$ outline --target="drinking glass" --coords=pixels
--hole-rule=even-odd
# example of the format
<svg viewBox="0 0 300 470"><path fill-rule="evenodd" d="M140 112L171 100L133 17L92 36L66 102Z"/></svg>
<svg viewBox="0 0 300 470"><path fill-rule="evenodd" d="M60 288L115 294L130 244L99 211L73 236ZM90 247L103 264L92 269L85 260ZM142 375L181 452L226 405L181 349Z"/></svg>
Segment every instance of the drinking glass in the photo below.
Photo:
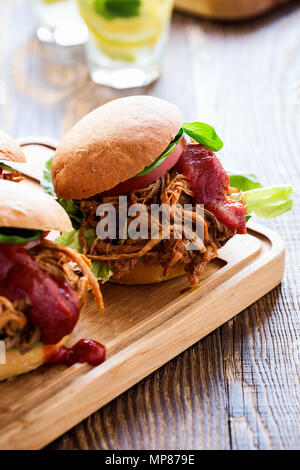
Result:
<svg viewBox="0 0 300 470"><path fill-rule="evenodd" d="M87 28L80 16L77 9L75 0L33 0L34 7L36 14L38 23L37 36L41 41L49 43L55 43L64 46L69 46L83 44L87 42L88 36Z"/></svg>
<svg viewBox="0 0 300 470"><path fill-rule="evenodd" d="M91 77L95 83L105 85L119 89L148 85L159 77L163 53L167 41L171 14L174 0L77 0L78 7L81 15L89 28L89 40L87 46L87 52Z"/></svg>

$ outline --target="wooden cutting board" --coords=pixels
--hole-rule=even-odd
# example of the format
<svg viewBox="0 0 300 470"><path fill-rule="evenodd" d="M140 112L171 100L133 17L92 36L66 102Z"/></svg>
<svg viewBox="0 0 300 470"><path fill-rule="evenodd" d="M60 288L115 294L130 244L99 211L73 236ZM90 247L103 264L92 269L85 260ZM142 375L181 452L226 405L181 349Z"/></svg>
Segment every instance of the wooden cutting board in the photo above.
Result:
<svg viewBox="0 0 300 470"><path fill-rule="evenodd" d="M93 368L85 364L77 364L71 367L60 365L46 365L28 374L0 383L0 449L37 449L44 446L196 342L236 315L280 283L284 269L284 244L277 234L260 226L251 224L247 235L234 237L219 251L219 258L210 263L203 274L199 287L192 292L180 293L187 285L185 277L150 286L121 286L107 283L102 288L105 301L105 310L99 314L91 296L69 341L69 345L81 338L95 339L106 345L108 359L100 366ZM28 159L39 150L41 160L48 158L53 150L47 145L26 147Z"/></svg>

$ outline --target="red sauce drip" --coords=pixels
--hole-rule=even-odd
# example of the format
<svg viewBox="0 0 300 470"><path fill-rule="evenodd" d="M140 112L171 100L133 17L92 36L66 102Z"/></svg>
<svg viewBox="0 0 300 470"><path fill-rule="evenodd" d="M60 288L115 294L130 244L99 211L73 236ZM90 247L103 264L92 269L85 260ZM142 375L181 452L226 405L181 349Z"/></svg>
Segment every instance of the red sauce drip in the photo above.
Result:
<svg viewBox="0 0 300 470"><path fill-rule="evenodd" d="M184 151L177 164L178 170L188 178L193 188L196 203L203 204L205 208L214 214L218 220L231 230L235 231L240 234L246 234L245 208L241 203L229 199L226 194L229 192L229 178L220 161L212 151L203 145L197 144L187 144Z"/></svg>
<svg viewBox="0 0 300 470"><path fill-rule="evenodd" d="M105 347L101 344L93 340L81 339L71 348L67 348L64 346L58 346L47 355L46 353L45 362L50 363L64 363L68 365L72 365L76 363L83 363L85 362L92 366L96 366L104 362L105 358Z"/></svg>
<svg viewBox="0 0 300 470"><path fill-rule="evenodd" d="M4 296L13 301L17 299L27 298L31 304L28 313L28 319L34 325L39 327L41 334L41 339L44 344L55 344L72 331L77 322L80 310L78 297L68 283L61 279L50 275L44 271L40 269L35 260L31 258L22 245L16 244L0 244L0 296Z"/></svg>

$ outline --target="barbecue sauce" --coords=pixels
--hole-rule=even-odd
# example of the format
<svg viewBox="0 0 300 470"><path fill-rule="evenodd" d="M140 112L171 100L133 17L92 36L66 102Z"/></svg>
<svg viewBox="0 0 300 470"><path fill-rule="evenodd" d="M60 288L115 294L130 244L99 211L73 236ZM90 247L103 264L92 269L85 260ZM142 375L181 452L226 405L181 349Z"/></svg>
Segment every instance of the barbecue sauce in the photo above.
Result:
<svg viewBox="0 0 300 470"><path fill-rule="evenodd" d="M45 358L45 363L64 363L68 365L72 365L76 363L82 363L86 362L90 365L95 366L100 365L105 359L105 347L101 344L96 341L92 340L84 339L80 339L74 346L70 348L63 346L58 346L53 349L48 353L46 351Z"/></svg>
<svg viewBox="0 0 300 470"><path fill-rule="evenodd" d="M0 244L0 295L5 297L12 301L19 299L26 299L29 304L26 314L31 324L39 328L41 335L41 339L44 344L53 344L58 343L61 339L72 331L78 320L80 311L79 300L76 293L64 279L53 276L40 269L37 263L27 252L22 245L16 244Z"/></svg>

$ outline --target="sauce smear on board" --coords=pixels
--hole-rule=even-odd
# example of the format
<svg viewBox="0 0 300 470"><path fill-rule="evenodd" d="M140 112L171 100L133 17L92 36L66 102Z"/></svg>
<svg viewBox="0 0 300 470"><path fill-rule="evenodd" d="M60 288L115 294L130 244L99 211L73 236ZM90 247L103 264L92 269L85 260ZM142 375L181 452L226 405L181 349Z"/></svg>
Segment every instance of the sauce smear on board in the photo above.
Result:
<svg viewBox="0 0 300 470"><path fill-rule="evenodd" d="M105 359L105 347L101 344L96 341L92 340L84 339L80 339L74 346L70 348L63 346L58 346L53 350L49 353L45 355L45 363L64 363L68 365L72 365L76 363L88 363L89 365L96 366L101 364Z"/></svg>

